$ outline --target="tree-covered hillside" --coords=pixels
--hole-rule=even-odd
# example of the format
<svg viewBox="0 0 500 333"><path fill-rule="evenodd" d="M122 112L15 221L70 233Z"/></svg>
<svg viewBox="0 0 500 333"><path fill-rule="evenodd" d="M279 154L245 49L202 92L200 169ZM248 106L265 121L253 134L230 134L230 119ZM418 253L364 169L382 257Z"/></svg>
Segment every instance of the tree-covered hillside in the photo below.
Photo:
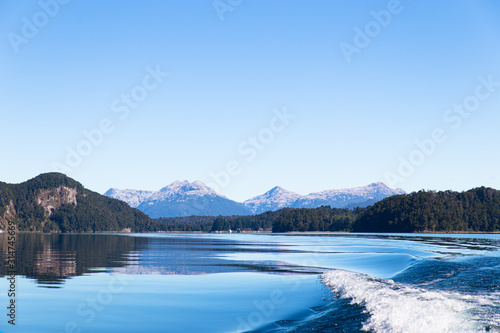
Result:
<svg viewBox="0 0 500 333"><path fill-rule="evenodd" d="M289 208L285 208L275 211L270 211L264 212L260 214L251 216L239 216L231 219L227 219L224 223L222 220L222 217L220 217L213 222L212 231L223 230L227 230L227 227L229 227L233 230L248 230L257 231L262 230L271 229L277 218L279 216L284 212L291 209Z"/></svg>
<svg viewBox="0 0 500 333"><path fill-rule="evenodd" d="M274 232L313 231L349 231L357 215L362 209L358 208L351 210L347 209L331 208L328 206L322 206L317 208L285 208L275 211L270 211L252 216L241 216L232 218L222 217L222 216L215 218L210 231L227 231L228 229L237 230L249 230L254 231L270 229Z"/></svg>
<svg viewBox="0 0 500 333"><path fill-rule="evenodd" d="M161 224L165 231L172 232L210 232L215 218L214 216L185 216L181 217L176 217L160 218L154 219ZM228 219L233 217L224 217Z"/></svg>
<svg viewBox="0 0 500 333"><path fill-rule="evenodd" d="M20 184L14 184L0 183L0 228L5 229L8 221L15 221L18 231L43 232L85 232L120 231L129 229L133 232L155 231L162 230L162 226L137 209L132 208L122 201L106 197L86 189L78 182L60 173L47 173Z"/></svg>
<svg viewBox="0 0 500 333"><path fill-rule="evenodd" d="M500 230L500 191L489 188L482 187L463 192L444 191L446 192L420 191L405 195L398 195L387 198L366 209L358 218L353 227L353 231L362 232L495 232Z"/></svg>
<svg viewBox="0 0 500 333"><path fill-rule="evenodd" d="M273 232L287 232L294 231L298 232L311 231L350 231L358 213L363 209L361 208L356 208L352 210L348 209L334 208L327 206L323 206L313 209L306 209L306 208L286 210L277 217L273 225Z"/></svg>

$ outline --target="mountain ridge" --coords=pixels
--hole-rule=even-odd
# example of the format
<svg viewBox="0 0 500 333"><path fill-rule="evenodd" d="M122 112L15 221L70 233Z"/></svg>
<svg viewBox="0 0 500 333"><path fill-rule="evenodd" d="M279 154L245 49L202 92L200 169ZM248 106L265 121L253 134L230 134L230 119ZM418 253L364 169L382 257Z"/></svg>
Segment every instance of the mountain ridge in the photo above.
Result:
<svg viewBox="0 0 500 333"><path fill-rule="evenodd" d="M136 190L130 189L120 190L115 188L111 188L102 195L124 201L134 208L135 208L143 201L150 197L155 191ZM115 197L120 195L120 198Z"/></svg>
<svg viewBox="0 0 500 333"><path fill-rule="evenodd" d="M157 191L145 191L142 195L142 200L137 196L131 195L141 193L137 190L124 190L122 191L114 189L112 192L108 191L104 194L126 202L130 204L134 204L136 208L153 218L168 217L177 217L194 215L201 216L234 215L251 215L250 210L244 205L217 193L200 181L189 182L186 180L182 181L176 181L164 187Z"/></svg>
<svg viewBox="0 0 500 333"><path fill-rule="evenodd" d="M318 192L314 192L304 196L295 202L292 207L295 208L315 208L324 205L329 205L333 208L343 208L357 204L362 204L366 202L375 202L383 199L389 196L400 194L407 194L403 189L392 189L382 182L376 182L365 186L343 189L331 189Z"/></svg>
<svg viewBox="0 0 500 333"><path fill-rule="evenodd" d="M279 186L275 186L275 187L268 191L263 194L254 197L247 200L243 202L252 212L254 214L258 214L262 213L266 211L273 211L277 210L281 208L288 207L299 198L302 196L294 192L289 191Z"/></svg>
<svg viewBox="0 0 500 333"><path fill-rule="evenodd" d="M275 211L284 207L299 208L315 208L323 205L335 208L344 208L365 207L389 196L407 193L401 189L392 189L383 183L378 182L363 186L345 189L332 189L311 193L307 195L301 195L287 190L279 186L275 186L271 190L240 203L230 199L223 195L217 193L201 181L190 182L185 180L174 182L157 191L124 190L110 189L104 195L124 201L154 218L165 217L177 217L193 215L206 216L229 215L247 215L258 214L268 211Z"/></svg>

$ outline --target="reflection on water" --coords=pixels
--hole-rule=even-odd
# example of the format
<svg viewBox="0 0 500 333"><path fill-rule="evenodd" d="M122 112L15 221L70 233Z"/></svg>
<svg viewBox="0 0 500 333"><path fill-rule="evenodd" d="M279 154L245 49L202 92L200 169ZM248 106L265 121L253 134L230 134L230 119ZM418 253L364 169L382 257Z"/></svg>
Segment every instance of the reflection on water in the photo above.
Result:
<svg viewBox="0 0 500 333"><path fill-rule="evenodd" d="M193 275L248 271L257 271L281 273L320 273L320 271L292 265L278 261L266 260L250 262L224 259L222 255L227 252L262 253L268 252L279 253L288 253L293 251L271 243L247 243L222 239L200 239L176 235L172 237L136 237L127 235L107 234L62 234L53 235L31 234L19 234L17 238L16 260L18 274L38 281L41 285L55 287L62 284L66 278L99 272L111 272L129 274ZM6 246L1 246L0 259L5 264L0 267L0 275L4 276L6 272ZM3 236L1 241L6 242Z"/></svg>
<svg viewBox="0 0 500 333"><path fill-rule="evenodd" d="M367 244L367 240L370 240L370 247L380 243L387 247L388 241L400 252L398 245L404 244L406 248L415 249L421 249L435 255L439 258L468 255L480 255L485 251L500 251L500 234L378 234L374 233L366 234L361 233L341 234L335 234L313 233L309 234L292 233L285 235L291 237L310 237L319 238L332 237L349 242L350 246L359 242L366 250Z"/></svg>
<svg viewBox="0 0 500 333"><path fill-rule="evenodd" d="M37 280L40 285L55 287L64 283L66 278L99 272L110 272L126 274L171 275L193 275L236 272L301 273L319 274L328 268L342 266L347 269L354 268L360 253L364 259L377 254L371 261L380 271L380 260L392 262L391 268L397 268L397 260L401 261L401 266L406 267L415 257L428 257L445 258L456 255L475 255L479 252L500 249L498 238L479 235L447 236L381 234L305 234L265 235L257 237L246 237L242 235L212 235L160 234L131 235L109 234L56 234L52 235L30 234L18 234L16 257L18 274ZM0 267L0 275L4 277L6 270L6 246L1 246L0 259L5 264ZM315 265L303 265L307 257L314 257ZM387 274L381 271L380 276L395 274L391 269ZM0 239L6 245L5 234ZM388 247L388 239L394 247ZM396 256L392 252L399 252Z"/></svg>
<svg viewBox="0 0 500 333"><path fill-rule="evenodd" d="M147 238L125 237L117 235L52 235L30 234L18 234L16 245L16 266L18 275L22 275L34 279L43 284L55 286L62 283L67 278L92 272L94 268L103 268L122 267L127 265L129 253L146 249L149 241ZM6 263L6 247L2 246L2 251L0 255L2 262ZM0 266L0 275L5 275L6 265ZM1 238L5 243L5 237Z"/></svg>

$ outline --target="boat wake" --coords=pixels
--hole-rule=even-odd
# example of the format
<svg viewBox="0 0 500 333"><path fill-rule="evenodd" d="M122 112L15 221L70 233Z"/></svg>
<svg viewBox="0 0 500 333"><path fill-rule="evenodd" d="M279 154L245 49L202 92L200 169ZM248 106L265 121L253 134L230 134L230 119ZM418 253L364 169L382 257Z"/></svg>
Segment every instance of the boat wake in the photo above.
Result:
<svg viewBox="0 0 500 333"><path fill-rule="evenodd" d="M362 324L362 330L367 331L390 333L401 332L407 333L418 332L500 332L500 315L498 311L500 303L500 293L468 294L432 289L420 286L415 286L386 279L375 278L364 274L341 270L333 270L325 273L321 276L323 282L341 299L349 300L351 305L361 306L367 315Z"/></svg>

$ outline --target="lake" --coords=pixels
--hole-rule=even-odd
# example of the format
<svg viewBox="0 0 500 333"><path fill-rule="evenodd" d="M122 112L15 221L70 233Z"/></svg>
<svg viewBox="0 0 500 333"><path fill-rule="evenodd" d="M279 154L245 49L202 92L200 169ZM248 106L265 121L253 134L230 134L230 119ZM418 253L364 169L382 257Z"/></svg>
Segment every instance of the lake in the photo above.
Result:
<svg viewBox="0 0 500 333"><path fill-rule="evenodd" d="M305 234L19 234L16 241L15 312L15 326L8 324L10 276L7 266L7 239L0 234L2 262L0 285L2 315L0 332L246 332L500 332L500 235L388 234L332 234L312 233Z"/></svg>

